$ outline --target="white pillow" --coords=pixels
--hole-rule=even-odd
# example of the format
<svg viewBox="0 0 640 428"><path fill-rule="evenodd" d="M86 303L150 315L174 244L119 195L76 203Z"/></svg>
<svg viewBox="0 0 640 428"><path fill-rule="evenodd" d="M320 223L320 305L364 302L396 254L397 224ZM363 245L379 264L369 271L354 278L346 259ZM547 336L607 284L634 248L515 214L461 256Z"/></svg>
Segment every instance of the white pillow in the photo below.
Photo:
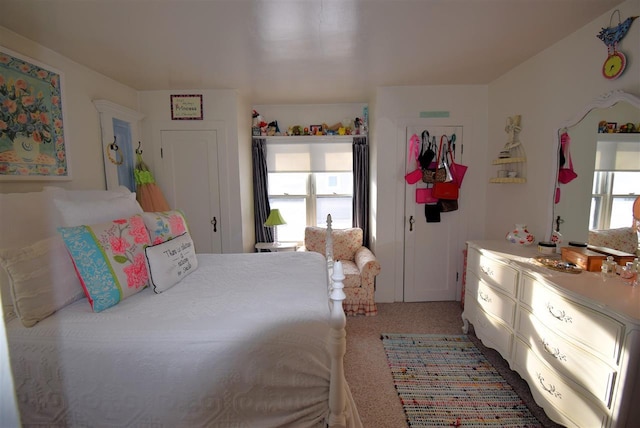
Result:
<svg viewBox="0 0 640 428"><path fill-rule="evenodd" d="M69 190L55 186L44 186L43 191L51 194L54 199L70 200L80 202L90 202L101 200L107 200L120 197L129 197L131 194L130 190L124 186L120 186L114 190L98 190L94 189L84 190Z"/></svg>
<svg viewBox="0 0 640 428"><path fill-rule="evenodd" d="M42 192L27 192L23 193L10 193L0 194L0 248L14 248L28 245L45 238L56 234L56 227L61 225L59 216L54 211L51 196ZM11 295L9 278L4 269L0 269L0 294L2 301L5 323L16 317Z"/></svg>
<svg viewBox="0 0 640 428"><path fill-rule="evenodd" d="M61 236L53 236L25 247L9 249L0 249L0 264L6 269L10 279L10 289L15 310L23 325L30 327L60 309L84 296L84 292Z"/></svg>
<svg viewBox="0 0 640 428"><path fill-rule="evenodd" d="M186 233L157 245L146 247L145 252L150 281L153 287L155 293L160 293L170 288L178 283L188 275L197 269L198 265L194 244L188 232L184 232Z"/></svg>
<svg viewBox="0 0 640 428"><path fill-rule="evenodd" d="M117 219L127 218L144 212L135 198L135 193L131 193L125 197L118 197L107 200L85 201L81 202L69 200L54 199L54 204L61 215L64 226L69 227L92 224L99 224L111 221Z"/></svg>

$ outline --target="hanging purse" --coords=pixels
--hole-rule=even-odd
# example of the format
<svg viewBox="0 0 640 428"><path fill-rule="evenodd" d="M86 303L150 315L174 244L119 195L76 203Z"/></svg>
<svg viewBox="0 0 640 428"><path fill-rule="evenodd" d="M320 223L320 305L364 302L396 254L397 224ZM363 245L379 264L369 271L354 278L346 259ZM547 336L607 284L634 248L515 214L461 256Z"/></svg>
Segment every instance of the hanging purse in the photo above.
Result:
<svg viewBox="0 0 640 428"><path fill-rule="evenodd" d="M436 154L434 150L435 147L432 148L430 137L428 130L424 130L422 133L421 150L418 160L421 168L424 169L428 169Z"/></svg>
<svg viewBox="0 0 640 428"><path fill-rule="evenodd" d="M439 199L447 199L449 200L458 199L459 192L459 188L451 175L447 162L446 156L441 156L444 154L443 150L443 143L446 136L443 135L441 139L437 158L442 159L439 168L442 167L445 171L447 181L436 181L433 186L433 196Z"/></svg>
<svg viewBox="0 0 640 428"><path fill-rule="evenodd" d="M566 184L577 178L578 174L574 172L570 151L570 138L567 132L564 132L561 136L561 154L564 154L564 158L568 161L568 168L561 164L558 174L558 183Z"/></svg>
<svg viewBox="0 0 640 428"><path fill-rule="evenodd" d="M416 193L415 195L417 204L434 204L438 202L438 198L433 197L432 188L416 188Z"/></svg>
<svg viewBox="0 0 640 428"><path fill-rule="evenodd" d="M432 192L433 196L439 199L458 199L459 195L459 189L456 183L452 181L453 182L438 182L434 183L433 190Z"/></svg>
<svg viewBox="0 0 640 428"><path fill-rule="evenodd" d="M441 206L441 212L450 212L458 210L458 200L456 199L439 199L439 202Z"/></svg>
<svg viewBox="0 0 640 428"><path fill-rule="evenodd" d="M456 135L452 134L450 143L448 148L449 160L450 162L449 167L454 181L458 186L460 188L468 167L461 164L455 163L455 145ZM451 147L453 146L453 152Z"/></svg>
<svg viewBox="0 0 640 428"><path fill-rule="evenodd" d="M416 165L416 169L410 172L405 175L405 181L409 184L414 184L418 182L422 177L422 170L419 163L420 151L420 143L417 135L413 134L409 141L409 148L408 153L407 166L411 165L412 161L415 161Z"/></svg>
<svg viewBox="0 0 640 428"><path fill-rule="evenodd" d="M430 162L429 166L425 170L423 167L423 175L422 179L424 183L432 184L437 182L441 182L450 181L450 173L448 170L448 166L442 158L443 154L442 149L442 137L447 138L443 135L441 138L440 146L438 150L437 156L434 161ZM435 150L435 136L430 144Z"/></svg>

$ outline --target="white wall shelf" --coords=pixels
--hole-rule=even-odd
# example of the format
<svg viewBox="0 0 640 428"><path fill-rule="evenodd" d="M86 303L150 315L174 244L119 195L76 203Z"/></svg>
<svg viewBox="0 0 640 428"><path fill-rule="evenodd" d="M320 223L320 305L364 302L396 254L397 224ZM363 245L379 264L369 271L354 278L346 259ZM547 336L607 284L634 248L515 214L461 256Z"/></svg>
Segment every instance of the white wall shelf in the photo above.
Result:
<svg viewBox="0 0 640 428"><path fill-rule="evenodd" d="M253 136L254 139L261 138L267 139L268 141L281 143L284 142L311 143L323 142L342 143L351 143L354 137L367 137L367 134L362 134L360 135L333 135L313 136L309 135L291 136Z"/></svg>

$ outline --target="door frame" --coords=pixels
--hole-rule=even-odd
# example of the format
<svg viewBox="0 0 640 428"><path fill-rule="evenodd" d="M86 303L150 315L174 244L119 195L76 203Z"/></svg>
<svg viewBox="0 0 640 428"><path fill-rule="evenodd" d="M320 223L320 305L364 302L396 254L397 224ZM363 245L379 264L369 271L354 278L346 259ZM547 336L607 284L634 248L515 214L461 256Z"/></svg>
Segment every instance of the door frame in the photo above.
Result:
<svg viewBox="0 0 640 428"><path fill-rule="evenodd" d="M103 159L106 189L111 190L117 189L120 185L118 175L117 167L109 162L106 155L107 146L113 143L114 137L113 118L117 119L130 124L131 140L132 145L130 152L121 154L135 160L135 154L136 142L141 141L140 122L145 116L136 111L104 99L96 99L93 103L99 114L101 129L101 151Z"/></svg>
<svg viewBox="0 0 640 428"><path fill-rule="evenodd" d="M406 131L408 127L416 127L421 128L458 126L464 129L465 141L473 137L472 121L464 116L453 116L445 118L399 118L396 123L396 152L402 154L397 159L396 169L399 177L396 181L396 195L402 195L402 203L396 204L395 218L397 219L394 232L396 249L395 254L395 265L399 268L395 270L394 285L394 301L399 302L404 302L405 229L408 225L408 218L405 211L405 200L407 188L404 178L407 159L407 151L406 147L407 141ZM468 211L465 207L464 199L459 201L459 229L458 240L455 244L460 255L466 246L468 234ZM456 300L460 299L462 289L463 267L463 260L461 256L456 263L456 269L459 274L456 286ZM462 160L466 165L470 162Z"/></svg>
<svg viewBox="0 0 640 428"><path fill-rule="evenodd" d="M227 233L222 233L221 240L222 253L232 252L233 247L229 231L230 220L232 217L229 190L228 150L226 143L227 139L224 121L182 121L160 120L151 122L150 129L153 143L153 165L149 166L154 170L154 176L158 185L162 188L167 188L168 182L167 174L163 169L163 165L161 153L161 135L162 131L215 131L217 135L218 161L218 173L220 208L220 220L219 225L227 230Z"/></svg>

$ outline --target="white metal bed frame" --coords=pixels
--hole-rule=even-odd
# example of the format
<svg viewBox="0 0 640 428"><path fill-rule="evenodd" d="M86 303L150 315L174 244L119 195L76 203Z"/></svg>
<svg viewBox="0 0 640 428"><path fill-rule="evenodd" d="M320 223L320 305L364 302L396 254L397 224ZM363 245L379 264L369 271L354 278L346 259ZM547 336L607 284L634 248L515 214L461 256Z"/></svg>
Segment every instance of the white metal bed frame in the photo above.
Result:
<svg viewBox="0 0 640 428"><path fill-rule="evenodd" d="M328 285L331 335L330 339L331 369L329 396L329 415L327 421L327 427L346 427L346 398L345 394L346 382L344 372L344 356L346 352L346 318L343 308L342 303L346 296L343 290L344 286L343 282L345 278L343 274L334 272L332 233L332 221L330 213L327 217L326 244L325 250L329 281Z"/></svg>

